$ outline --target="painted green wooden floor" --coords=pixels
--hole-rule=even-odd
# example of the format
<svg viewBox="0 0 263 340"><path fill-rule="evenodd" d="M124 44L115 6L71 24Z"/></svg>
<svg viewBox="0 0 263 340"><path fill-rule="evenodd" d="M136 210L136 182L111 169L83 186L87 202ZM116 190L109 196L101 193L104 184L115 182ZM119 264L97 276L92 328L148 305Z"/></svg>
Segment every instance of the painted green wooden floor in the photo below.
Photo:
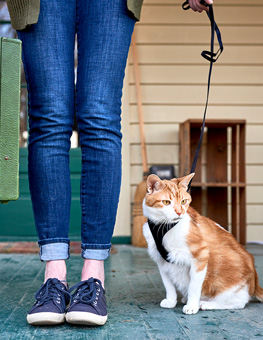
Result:
<svg viewBox="0 0 263 340"><path fill-rule="evenodd" d="M263 303L250 303L244 310L234 311L201 311L197 314L187 316L182 313L182 305L178 305L175 309L161 309L158 304L165 294L158 271L155 265L149 258L145 249L140 249L129 246L115 246L117 253L110 256L106 263L106 272L107 278L106 289L108 304L109 319L105 326L96 328L72 326L67 324L51 327L37 327L29 326L26 322L26 314L33 302L33 295L41 284L43 278L44 264L39 261L37 255L12 255L0 254L0 338L5 340L12 339L20 340L35 339L42 340L53 339L57 340L80 339L111 339L115 340L124 339L138 340L151 339L160 339L213 340L224 339L228 340L263 339ZM72 255L68 262L68 281L71 286L78 281L83 260L77 255ZM263 287L263 246L250 246L249 250L254 254L261 284Z"/></svg>

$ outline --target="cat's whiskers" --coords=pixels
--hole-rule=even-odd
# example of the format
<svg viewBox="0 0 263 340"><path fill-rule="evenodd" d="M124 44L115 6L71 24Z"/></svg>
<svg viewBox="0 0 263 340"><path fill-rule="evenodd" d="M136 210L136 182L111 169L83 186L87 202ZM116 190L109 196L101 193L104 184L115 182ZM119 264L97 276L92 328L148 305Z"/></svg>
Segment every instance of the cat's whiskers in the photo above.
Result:
<svg viewBox="0 0 263 340"><path fill-rule="evenodd" d="M171 222L170 223L170 218L169 220L166 216L161 226L163 226L162 229L162 239L163 237L169 230L170 229L169 226Z"/></svg>
<svg viewBox="0 0 263 340"><path fill-rule="evenodd" d="M162 222L159 227L157 233L157 237L158 235L160 230L163 231L164 227L163 229L164 222ZM162 238L163 236L163 232L161 236Z"/></svg>

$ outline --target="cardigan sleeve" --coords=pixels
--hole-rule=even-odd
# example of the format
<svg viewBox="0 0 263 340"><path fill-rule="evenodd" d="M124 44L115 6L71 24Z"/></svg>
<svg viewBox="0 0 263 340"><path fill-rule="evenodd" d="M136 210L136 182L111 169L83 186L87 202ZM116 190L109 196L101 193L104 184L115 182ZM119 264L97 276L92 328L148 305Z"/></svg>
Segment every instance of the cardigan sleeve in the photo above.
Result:
<svg viewBox="0 0 263 340"><path fill-rule="evenodd" d="M12 26L14 29L19 30L26 28L26 26L37 23L39 15L40 7L40 0L6 0L11 20Z"/></svg>
<svg viewBox="0 0 263 340"><path fill-rule="evenodd" d="M128 9L134 16L139 22L140 19L141 12L143 1L143 0L127 0L127 5Z"/></svg>

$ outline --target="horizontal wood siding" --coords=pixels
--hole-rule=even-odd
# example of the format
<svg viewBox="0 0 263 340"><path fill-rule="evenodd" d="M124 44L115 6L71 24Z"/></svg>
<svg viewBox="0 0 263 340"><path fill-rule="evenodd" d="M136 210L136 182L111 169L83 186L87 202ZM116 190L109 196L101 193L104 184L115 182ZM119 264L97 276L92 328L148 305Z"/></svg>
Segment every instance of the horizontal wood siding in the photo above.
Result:
<svg viewBox="0 0 263 340"><path fill-rule="evenodd" d="M191 118L202 118L206 96L207 80L209 63L200 56L202 50L209 49L210 37L210 26L206 15L182 10L181 5L183 1L173 0L144 0L142 18L135 28L136 33L145 126L147 148L149 165L156 164L173 164L177 175L179 171L179 123ZM246 156L247 198L247 229L248 241L263 241L263 93L263 0L215 0L214 9L216 21L221 31L225 49L219 60L214 66L211 83L211 89L207 117L217 119L247 119ZM129 87L130 139L130 170L131 202L132 202L137 184L142 180L142 166L136 100L135 84L133 70L132 56L130 54L128 62Z"/></svg>

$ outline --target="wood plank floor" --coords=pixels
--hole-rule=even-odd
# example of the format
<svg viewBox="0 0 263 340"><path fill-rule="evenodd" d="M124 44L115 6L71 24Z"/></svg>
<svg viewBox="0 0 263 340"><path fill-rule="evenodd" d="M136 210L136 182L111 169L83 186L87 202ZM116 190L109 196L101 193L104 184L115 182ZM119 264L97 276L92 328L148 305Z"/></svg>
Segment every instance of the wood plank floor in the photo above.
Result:
<svg viewBox="0 0 263 340"><path fill-rule="evenodd" d="M240 340L263 339L263 304L255 302L248 304L244 310L232 311L201 311L195 315L183 315L181 303L174 309L161 309L158 304L165 295L163 286L156 266L149 258L145 249L141 249L126 245L124 246L115 246L115 251L106 262L106 294L108 302L109 319L104 327L90 327L74 326L67 324L49 327L34 327L27 324L26 319L26 314L33 302L35 293L42 283L44 270L44 264L40 262L37 255L13 254L0 254L0 339L6 340L13 339L20 340L35 339L40 340L53 339L57 340L82 339L117 340L121 339L142 340L146 339L197 340ZM67 262L68 268L68 280L70 287L79 281L82 263L82 259L77 255L72 255ZM263 287L263 245L250 245L248 249L254 254L261 285Z"/></svg>

